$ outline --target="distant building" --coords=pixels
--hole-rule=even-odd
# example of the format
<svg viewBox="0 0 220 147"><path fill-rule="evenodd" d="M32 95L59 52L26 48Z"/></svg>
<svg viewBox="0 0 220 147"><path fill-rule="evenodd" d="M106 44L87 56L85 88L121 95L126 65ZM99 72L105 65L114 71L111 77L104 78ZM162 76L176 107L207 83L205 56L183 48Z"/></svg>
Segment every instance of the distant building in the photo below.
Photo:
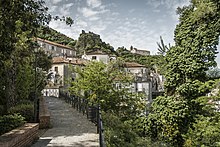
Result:
<svg viewBox="0 0 220 147"><path fill-rule="evenodd" d="M106 53L100 50L96 50L91 52L86 53L85 52L83 56L82 54L82 59L85 59L90 61L94 60L102 62L106 64L110 61L111 57Z"/></svg>
<svg viewBox="0 0 220 147"><path fill-rule="evenodd" d="M51 74L52 72L52 76L51 81L52 81L54 85L61 87L65 87L64 88L68 87L68 83L65 81L70 80L74 80L76 77L76 73L73 72L71 68L74 68L76 66L84 66L86 62L85 60L79 58L75 58L69 59L61 57L54 57L52 61L52 67L50 71Z"/></svg>
<svg viewBox="0 0 220 147"><path fill-rule="evenodd" d="M134 48L131 46L130 51L132 53L142 55L150 55L150 51L146 50L145 50Z"/></svg>
<svg viewBox="0 0 220 147"><path fill-rule="evenodd" d="M63 57L76 57L76 51L73 49L67 46L60 44L54 42L39 38L37 38L37 41L41 48L42 47L45 51L46 53L50 54L54 57L62 56Z"/></svg>
<svg viewBox="0 0 220 147"><path fill-rule="evenodd" d="M131 85L131 92L139 92L143 93L147 95L147 98L149 102L152 102L152 83L150 79L150 69L145 67L144 65L139 64L135 62L125 62L124 64L124 68L126 72L131 74L133 75L135 79L133 83Z"/></svg>

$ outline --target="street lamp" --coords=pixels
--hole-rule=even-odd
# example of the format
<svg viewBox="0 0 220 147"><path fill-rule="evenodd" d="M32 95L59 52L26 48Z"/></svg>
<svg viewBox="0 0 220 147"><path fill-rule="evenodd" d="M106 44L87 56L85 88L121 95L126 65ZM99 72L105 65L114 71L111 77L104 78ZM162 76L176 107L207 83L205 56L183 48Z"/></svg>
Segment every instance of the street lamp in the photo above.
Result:
<svg viewBox="0 0 220 147"><path fill-rule="evenodd" d="M37 89L37 56L38 48L37 46L34 50L34 61L35 59L34 63L35 61L34 68L35 68L34 73L34 77L35 75L34 79L35 83L34 84L34 122L37 122L38 120L38 106L37 102L38 104Z"/></svg>

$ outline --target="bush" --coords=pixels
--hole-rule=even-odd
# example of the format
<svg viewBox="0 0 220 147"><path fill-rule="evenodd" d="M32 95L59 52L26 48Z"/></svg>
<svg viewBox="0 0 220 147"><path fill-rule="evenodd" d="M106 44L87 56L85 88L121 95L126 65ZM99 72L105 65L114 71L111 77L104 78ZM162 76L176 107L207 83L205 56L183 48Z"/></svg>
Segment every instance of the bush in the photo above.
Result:
<svg viewBox="0 0 220 147"><path fill-rule="evenodd" d="M16 114L12 115L8 115L0 116L0 135L1 135L14 129L23 125L25 123L24 119L26 119L20 115Z"/></svg>
<svg viewBox="0 0 220 147"><path fill-rule="evenodd" d="M34 108L33 104L28 103L24 104L25 103L21 104L20 104L16 106L9 109L8 113L11 114L17 113L21 115L25 118L25 121L29 122L33 122L34 118Z"/></svg>
<svg viewBox="0 0 220 147"><path fill-rule="evenodd" d="M202 146L206 147L211 146L215 147L220 146L220 126L219 121L220 119L219 114L216 114L217 116L208 117L200 116L198 118L195 123L194 122L192 129L191 127L185 136L184 134L185 140L184 147L201 146Z"/></svg>

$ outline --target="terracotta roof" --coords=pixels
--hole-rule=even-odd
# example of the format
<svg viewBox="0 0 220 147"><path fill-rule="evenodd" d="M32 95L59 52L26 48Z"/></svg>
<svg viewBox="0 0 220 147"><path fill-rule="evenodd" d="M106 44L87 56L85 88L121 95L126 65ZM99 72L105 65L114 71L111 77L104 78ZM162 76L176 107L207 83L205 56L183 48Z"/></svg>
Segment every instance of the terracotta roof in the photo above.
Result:
<svg viewBox="0 0 220 147"><path fill-rule="evenodd" d="M75 49L72 48L67 46L57 43L47 40L39 38L37 38L37 40L43 42L56 46L68 49L73 50Z"/></svg>
<svg viewBox="0 0 220 147"><path fill-rule="evenodd" d="M61 57L55 57L52 59L52 63L55 64L63 64L61 63L76 65L85 65L87 61L83 59L79 58L68 59Z"/></svg>
<svg viewBox="0 0 220 147"><path fill-rule="evenodd" d="M126 68L133 67L146 67L144 65L134 62L125 62L124 65L124 67L128 67Z"/></svg>

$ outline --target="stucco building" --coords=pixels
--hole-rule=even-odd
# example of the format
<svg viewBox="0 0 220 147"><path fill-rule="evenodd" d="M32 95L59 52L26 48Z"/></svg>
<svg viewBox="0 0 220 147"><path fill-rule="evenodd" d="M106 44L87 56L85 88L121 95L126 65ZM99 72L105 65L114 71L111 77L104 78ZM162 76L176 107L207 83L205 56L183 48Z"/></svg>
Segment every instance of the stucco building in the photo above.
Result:
<svg viewBox="0 0 220 147"><path fill-rule="evenodd" d="M72 57L70 58L76 57L76 53L75 49L69 47L64 45L60 44L54 42L39 38L37 38L37 41L41 48L42 48L46 51L45 52L52 55L52 57L56 57L60 56L65 57Z"/></svg>

